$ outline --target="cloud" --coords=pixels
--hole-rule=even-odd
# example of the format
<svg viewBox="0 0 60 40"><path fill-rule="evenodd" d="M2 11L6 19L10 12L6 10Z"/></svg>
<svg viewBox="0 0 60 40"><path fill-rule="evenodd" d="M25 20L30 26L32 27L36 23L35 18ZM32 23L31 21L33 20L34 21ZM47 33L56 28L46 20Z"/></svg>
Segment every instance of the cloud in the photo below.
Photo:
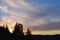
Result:
<svg viewBox="0 0 60 40"><path fill-rule="evenodd" d="M21 22L24 26L26 28L26 27L29 27L30 28L31 27L33 30L54 30L59 28L59 26L57 28L52 27L53 25L56 25L57 26L58 23L54 24L54 22L58 22L60 20L60 11L59 10L60 10L60 8L50 5L47 4L44 6L41 4L36 5L36 4L33 5L33 3L30 2L27 2L27 0L0 0L2 3L0 3L1 5L0 5L0 21L4 23L8 23L11 24L11 23L14 24L17 21L17 22ZM50 28L50 25L51 25L51 28ZM53 25L51 25L53 23ZM45 26L47 26L45 27ZM48 24L47 23L48 23ZM50 28L50 29L49 29ZM54 29L53 28L54 28Z"/></svg>
<svg viewBox="0 0 60 40"><path fill-rule="evenodd" d="M19 18L25 18L22 20L26 19L32 15L33 16L32 14L28 13L31 12L32 13L32 12L38 12L38 9L37 9L38 7L34 7L35 6L29 5L30 3L28 3L25 0L14 0L14 1L13 0L3 0L3 4L4 2L6 3L4 6L0 6L0 8L2 12L5 12L6 15L8 13L11 17L16 18L18 17L18 20ZM19 7L16 7L18 5ZM8 4L7 6L6 4ZM25 5L27 5L26 7ZM20 5L20 4L22 4ZM16 5L14 6L14 5ZM33 13L33 14L35 14ZM13 5L13 6L12 5ZM24 5L24 6L23 5ZM21 7L21 8L20 8ZM3 15L2 15L3 16ZM13 17L14 16L14 17Z"/></svg>
<svg viewBox="0 0 60 40"><path fill-rule="evenodd" d="M60 22L52 22L54 23L49 23L41 25L39 25L31 27L33 31L47 31L56 30L60 30Z"/></svg>

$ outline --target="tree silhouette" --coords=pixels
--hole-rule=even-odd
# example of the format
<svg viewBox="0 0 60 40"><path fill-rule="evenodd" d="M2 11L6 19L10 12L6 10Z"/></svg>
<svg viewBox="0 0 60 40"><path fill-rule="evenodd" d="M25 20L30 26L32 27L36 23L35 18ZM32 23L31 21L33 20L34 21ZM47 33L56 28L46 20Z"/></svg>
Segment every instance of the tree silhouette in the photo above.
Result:
<svg viewBox="0 0 60 40"><path fill-rule="evenodd" d="M28 27L26 34L27 32L27 40L32 40L31 36L31 32L29 28Z"/></svg>
<svg viewBox="0 0 60 40"><path fill-rule="evenodd" d="M23 40L24 37L23 28L22 24L18 23L16 23L15 26L13 33L13 37L15 38L12 39L19 40Z"/></svg>
<svg viewBox="0 0 60 40"><path fill-rule="evenodd" d="M10 33L8 29L9 28L5 28L2 26L0 26L0 40L10 40ZM8 27L8 26L7 25L7 27Z"/></svg>
<svg viewBox="0 0 60 40"><path fill-rule="evenodd" d="M27 35L31 35L31 32L29 28L27 30Z"/></svg>

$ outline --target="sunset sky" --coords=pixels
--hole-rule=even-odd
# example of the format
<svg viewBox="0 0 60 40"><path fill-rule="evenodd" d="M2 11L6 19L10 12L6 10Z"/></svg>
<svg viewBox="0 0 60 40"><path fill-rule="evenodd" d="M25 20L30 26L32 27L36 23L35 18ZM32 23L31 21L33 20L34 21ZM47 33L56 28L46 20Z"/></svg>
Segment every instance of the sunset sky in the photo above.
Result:
<svg viewBox="0 0 60 40"><path fill-rule="evenodd" d="M23 24L24 28L24 31L26 31L27 27L28 29L29 27L32 32L32 34L44 34L42 35L49 34L49 35L56 34L60 34L60 0L0 0L0 25L4 25L3 24L5 25L6 23L11 31L13 29L13 25L17 22Z"/></svg>

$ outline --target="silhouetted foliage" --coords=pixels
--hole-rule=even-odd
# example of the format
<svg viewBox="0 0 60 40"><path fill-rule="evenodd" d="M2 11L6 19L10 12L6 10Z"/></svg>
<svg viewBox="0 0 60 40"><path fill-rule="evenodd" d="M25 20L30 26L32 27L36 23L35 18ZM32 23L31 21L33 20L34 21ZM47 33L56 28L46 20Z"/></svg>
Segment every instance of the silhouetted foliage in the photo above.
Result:
<svg viewBox="0 0 60 40"><path fill-rule="evenodd" d="M7 23L5 27L5 25L1 26L0 27L0 40L60 40L60 34L56 35L32 35L31 32L32 31L28 28L25 36L23 30L23 25L19 23L16 23L14 27L15 27L13 33L10 33L9 28L8 30L8 26Z"/></svg>
<svg viewBox="0 0 60 40"><path fill-rule="evenodd" d="M16 40L23 40L24 38L23 28L22 24L20 24L16 23L15 26L14 30L12 36L13 34L13 39Z"/></svg>
<svg viewBox="0 0 60 40"><path fill-rule="evenodd" d="M9 28L5 28L1 26L0 26L0 40L10 40L10 33L8 29Z"/></svg>
<svg viewBox="0 0 60 40"><path fill-rule="evenodd" d="M31 32L29 28L28 28L26 33L28 34L26 35L31 35Z"/></svg>
<svg viewBox="0 0 60 40"><path fill-rule="evenodd" d="M30 29L28 27L26 34L27 32L26 37L27 35L27 40L32 40L31 33Z"/></svg>

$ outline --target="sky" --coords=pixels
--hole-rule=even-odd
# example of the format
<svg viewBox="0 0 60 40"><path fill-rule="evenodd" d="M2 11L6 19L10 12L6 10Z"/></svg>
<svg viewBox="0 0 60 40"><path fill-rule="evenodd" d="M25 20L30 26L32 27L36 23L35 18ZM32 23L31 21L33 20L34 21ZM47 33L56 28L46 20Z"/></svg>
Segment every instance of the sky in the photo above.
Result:
<svg viewBox="0 0 60 40"><path fill-rule="evenodd" d="M9 29L11 30L15 27L13 27L16 22L23 24L24 28L24 31L26 31L27 27L28 29L29 27L32 32L32 34L39 34L44 35L48 34L49 35L56 34L60 34L60 0L0 0L0 25L1 25L5 24L3 25L7 24Z"/></svg>

